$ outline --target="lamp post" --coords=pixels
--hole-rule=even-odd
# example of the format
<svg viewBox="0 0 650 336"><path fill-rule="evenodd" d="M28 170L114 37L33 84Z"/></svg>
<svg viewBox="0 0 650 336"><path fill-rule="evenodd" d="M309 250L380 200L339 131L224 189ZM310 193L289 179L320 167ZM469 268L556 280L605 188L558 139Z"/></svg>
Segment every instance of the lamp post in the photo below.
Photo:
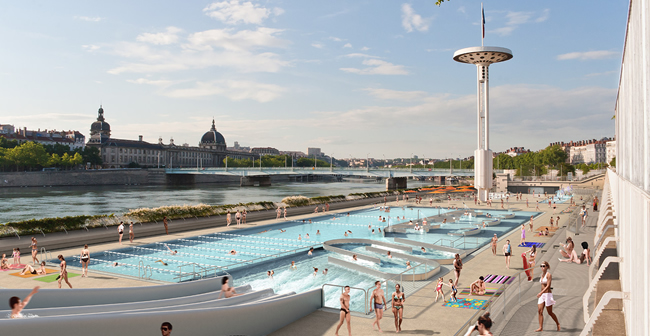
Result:
<svg viewBox="0 0 650 336"><path fill-rule="evenodd" d="M369 153L367 153L367 161L366 159L367 165L367 173L369 170Z"/></svg>
<svg viewBox="0 0 650 336"><path fill-rule="evenodd" d="M412 161L413 157L413 153L411 153L410 158L410 163L409 165L410 169L411 174L412 172L412 168L413 166Z"/></svg>

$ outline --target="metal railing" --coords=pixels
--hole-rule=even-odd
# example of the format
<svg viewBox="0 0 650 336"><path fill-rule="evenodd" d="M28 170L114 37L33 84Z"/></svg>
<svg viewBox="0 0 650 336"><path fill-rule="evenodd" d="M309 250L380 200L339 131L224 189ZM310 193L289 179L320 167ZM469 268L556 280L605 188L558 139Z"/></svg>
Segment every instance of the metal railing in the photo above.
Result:
<svg viewBox="0 0 650 336"><path fill-rule="evenodd" d="M479 241L479 237L472 237L462 236L456 239L445 238L441 238L433 243L433 245L448 246L448 247L457 248L462 245L462 249L466 249L467 244L473 244L476 248L482 243ZM445 245L445 242L449 242L449 245ZM462 240L462 244L458 242ZM467 241L472 240L474 241Z"/></svg>
<svg viewBox="0 0 650 336"><path fill-rule="evenodd" d="M48 251L43 247L41 247L40 252L40 259L41 261L52 260L52 256L50 251Z"/></svg>
<svg viewBox="0 0 650 336"><path fill-rule="evenodd" d="M222 272L226 274L232 279L232 275L223 269L223 267L215 265L211 266L205 266L200 264L194 263L189 263L187 264L179 265L179 275L173 279L179 279L179 282L182 282L184 277L191 276L193 280L197 278L202 279L208 277L208 274L214 272L214 277L217 277L218 272ZM183 267L189 267L192 266L192 272L183 272ZM197 268L200 270L197 273Z"/></svg>

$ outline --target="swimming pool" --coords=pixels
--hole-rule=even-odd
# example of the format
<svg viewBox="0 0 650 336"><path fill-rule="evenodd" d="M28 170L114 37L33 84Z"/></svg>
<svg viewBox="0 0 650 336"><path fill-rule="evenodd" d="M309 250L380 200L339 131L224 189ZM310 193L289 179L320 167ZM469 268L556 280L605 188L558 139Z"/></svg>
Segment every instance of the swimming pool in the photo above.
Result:
<svg viewBox="0 0 650 336"><path fill-rule="evenodd" d="M394 207L388 213L377 208L340 213L314 214L312 218L296 221L280 220L275 224L215 233L165 241L91 254L90 271L96 270L139 277L144 271L152 279L170 282L190 280L197 277L194 273L207 269L212 270L206 273L222 275L225 271L233 276L235 285L250 284L254 289L273 288L277 293L302 292L328 284L343 285L366 289L372 287L375 280L383 280L364 273L328 263L328 256L349 261L350 256L323 250L323 242L336 239L359 238L411 247L413 252L399 251L404 254L431 259L446 259L452 257L451 253L428 248L423 253L418 246L400 244L393 239L402 238L424 243L473 249L488 243L494 233L500 235L520 225L539 212L516 212L514 218L502 219L500 225L485 227L480 234L467 238L467 243L459 247L458 237L450 237L448 233L461 228L479 225L488 218L484 216L470 216L452 217L450 223L442 224L439 228L426 233L404 232L384 232L390 221L392 225L447 213L453 210L424 207ZM383 272L395 274L406 271L406 260L398 258L388 258L382 253L366 251L367 244L337 244L338 247L361 254L380 258L380 264L358 261L364 266ZM489 213L493 217L504 214L505 210L481 210L484 214ZM75 255L68 265L80 267L79 257ZM339 294L326 295L326 301L332 300L335 305ZM336 294L341 292L333 287L326 290ZM275 272L272 279L266 275L271 269ZM313 255L308 255L309 248L314 248ZM291 261L295 261L296 269L290 267ZM359 290L353 296L366 294ZM379 249L390 250L384 246L378 245ZM414 267L419 264L412 261L410 266ZM327 276L321 272L328 268ZM314 268L320 271L314 276Z"/></svg>

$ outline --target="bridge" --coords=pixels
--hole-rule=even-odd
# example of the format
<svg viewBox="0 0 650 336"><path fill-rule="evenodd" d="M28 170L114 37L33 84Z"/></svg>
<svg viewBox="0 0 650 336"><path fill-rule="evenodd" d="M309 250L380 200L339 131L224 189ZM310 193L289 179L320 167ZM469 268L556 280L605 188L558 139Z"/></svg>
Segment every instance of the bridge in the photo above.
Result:
<svg viewBox="0 0 650 336"><path fill-rule="evenodd" d="M203 175L240 176L240 186L266 186L271 185L271 176L275 175L298 176L311 176L318 175L338 177L347 176L353 176L386 179L386 188L390 190L407 188L407 178L437 177L440 182L449 177L474 177L474 169L407 168L353 168L331 167L248 167L217 167L215 168L169 168L164 171L170 179L177 180L181 183L192 183L194 176Z"/></svg>

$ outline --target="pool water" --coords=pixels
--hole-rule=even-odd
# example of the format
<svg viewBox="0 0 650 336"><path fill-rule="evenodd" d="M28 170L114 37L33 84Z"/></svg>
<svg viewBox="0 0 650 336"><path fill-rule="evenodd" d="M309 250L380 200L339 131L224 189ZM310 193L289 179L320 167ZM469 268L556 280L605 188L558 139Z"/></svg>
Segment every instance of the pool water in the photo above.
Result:
<svg viewBox="0 0 650 336"><path fill-rule="evenodd" d="M502 220L499 225L484 228L481 233L467 238L449 236L448 232L478 225L489 218L484 216L474 217L463 216L430 232L383 233L389 223L397 224L452 211L444 209L421 207L395 207L389 212L374 209L337 213L315 214L309 219L294 221L280 220L275 224L196 236L101 252L91 252L90 271L97 270L139 277L144 273L152 279L171 282L190 280L194 278L193 272L203 272L209 275L222 275L227 272L233 276L235 286L249 284L255 289L273 288L277 293L302 292L328 284L346 285L363 290L352 289L351 294L363 303L364 291L372 287L375 280L384 280L340 266L328 264L328 256L350 261L352 257L322 250L323 241L346 238L361 238L396 244L393 238L403 238L425 243L468 249L474 249L488 243L494 233L501 235L528 221L531 215L536 216L539 212L517 212L514 218ZM398 258L389 258L384 254L367 251L364 244L336 244L339 247L362 254L381 258L380 264L359 260L359 264L387 273L400 273L406 271L406 260ZM413 248L412 252L396 250L402 253L432 259L452 258L451 253L430 249L423 253L417 246L407 245ZM336 305L342 288L326 286L326 302ZM80 267L79 256L69 259L69 265ZM494 217L507 212L496 210L482 211ZM267 276L268 270L274 270L275 274L272 279ZM313 255L308 255L309 248L314 248ZM295 261L296 269L290 267L291 261ZM329 269L327 275L321 274L325 268ZM379 216L387 218L386 222L380 221ZM314 267L320 270L314 277ZM380 249L390 249L377 244ZM413 268L419 263L411 262Z"/></svg>

